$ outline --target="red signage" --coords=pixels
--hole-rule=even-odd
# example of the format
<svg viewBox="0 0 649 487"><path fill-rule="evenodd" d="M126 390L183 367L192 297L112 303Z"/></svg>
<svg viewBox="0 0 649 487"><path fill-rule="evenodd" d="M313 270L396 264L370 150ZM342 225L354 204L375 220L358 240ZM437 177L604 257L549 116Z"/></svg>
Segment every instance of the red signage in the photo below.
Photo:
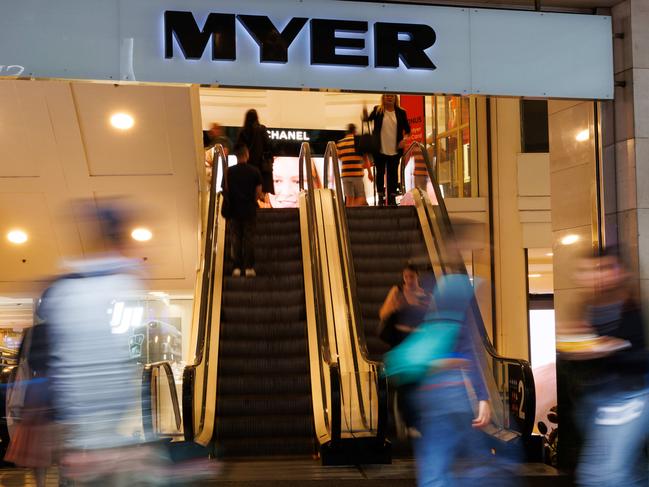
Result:
<svg viewBox="0 0 649 487"><path fill-rule="evenodd" d="M401 95L400 100L401 107L406 111L408 120L411 128L411 139L425 144L425 103L424 96L418 95Z"/></svg>

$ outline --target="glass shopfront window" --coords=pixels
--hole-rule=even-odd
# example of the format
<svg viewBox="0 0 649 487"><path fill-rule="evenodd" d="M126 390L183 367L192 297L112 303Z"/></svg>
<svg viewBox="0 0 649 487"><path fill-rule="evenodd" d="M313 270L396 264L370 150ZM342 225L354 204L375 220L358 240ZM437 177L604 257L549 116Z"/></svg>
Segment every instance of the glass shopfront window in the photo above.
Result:
<svg viewBox="0 0 649 487"><path fill-rule="evenodd" d="M436 175L442 191L445 197L473 197L478 196L477 174L477 160L475 148L475 136L476 102L475 97L447 96L431 96L430 103L432 115L433 129L427 141L429 145L429 152L433 155Z"/></svg>

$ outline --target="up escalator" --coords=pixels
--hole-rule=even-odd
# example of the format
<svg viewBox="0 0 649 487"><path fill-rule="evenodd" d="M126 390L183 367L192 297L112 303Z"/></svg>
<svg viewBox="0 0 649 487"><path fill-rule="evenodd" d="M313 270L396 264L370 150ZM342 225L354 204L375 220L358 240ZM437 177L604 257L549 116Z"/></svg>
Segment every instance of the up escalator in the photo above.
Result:
<svg viewBox="0 0 649 487"><path fill-rule="evenodd" d="M231 265L226 265L223 285L216 405L216 438L218 448L224 456L309 455L315 451L306 320L306 310L302 261L299 213L297 209L266 209L258 211L255 252L257 277L231 277Z"/></svg>

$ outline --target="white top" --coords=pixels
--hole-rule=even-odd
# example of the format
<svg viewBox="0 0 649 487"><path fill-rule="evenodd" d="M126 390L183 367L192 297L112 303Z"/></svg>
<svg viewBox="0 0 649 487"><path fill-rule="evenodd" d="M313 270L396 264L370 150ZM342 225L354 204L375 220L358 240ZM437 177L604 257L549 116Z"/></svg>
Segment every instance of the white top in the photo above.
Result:
<svg viewBox="0 0 649 487"><path fill-rule="evenodd" d="M396 112L384 110L383 122L381 129L381 153L387 155L393 155L397 154L397 146L396 142L397 136L397 125Z"/></svg>

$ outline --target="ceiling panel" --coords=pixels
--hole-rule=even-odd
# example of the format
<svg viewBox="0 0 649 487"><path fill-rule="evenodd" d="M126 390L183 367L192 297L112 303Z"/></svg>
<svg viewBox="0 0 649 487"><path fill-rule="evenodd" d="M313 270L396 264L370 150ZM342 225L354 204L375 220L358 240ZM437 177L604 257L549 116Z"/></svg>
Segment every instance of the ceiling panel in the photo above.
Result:
<svg viewBox="0 0 649 487"><path fill-rule="evenodd" d="M38 162L44 154L40 153L38 143L38 134L33 130L27 119L37 110L30 110L24 105L25 99L19 95L14 84L6 89L0 91L0 148L0 177L37 177L39 173ZM32 105L41 103L42 107L46 109L42 98L38 100L32 100Z"/></svg>
<svg viewBox="0 0 649 487"><path fill-rule="evenodd" d="M0 260L2 264L0 271L0 281L14 280L19 281L39 280L52 276L57 272L60 256L56 241L54 227L50 217L48 201L45 195L41 193L0 193L0 227L2 239L0 246ZM9 243L5 237L10 230L18 228L27 233L29 239L25 244L17 245Z"/></svg>
<svg viewBox="0 0 649 487"><path fill-rule="evenodd" d="M86 157L89 176L124 175L149 175L172 174L173 166L169 148L169 134L166 129L168 124L166 92L169 88L154 86L143 87L118 85L109 87L104 84L76 83L72 86L83 143L86 149ZM109 121L115 113L125 113L133 117L135 124L130 130L116 130Z"/></svg>

